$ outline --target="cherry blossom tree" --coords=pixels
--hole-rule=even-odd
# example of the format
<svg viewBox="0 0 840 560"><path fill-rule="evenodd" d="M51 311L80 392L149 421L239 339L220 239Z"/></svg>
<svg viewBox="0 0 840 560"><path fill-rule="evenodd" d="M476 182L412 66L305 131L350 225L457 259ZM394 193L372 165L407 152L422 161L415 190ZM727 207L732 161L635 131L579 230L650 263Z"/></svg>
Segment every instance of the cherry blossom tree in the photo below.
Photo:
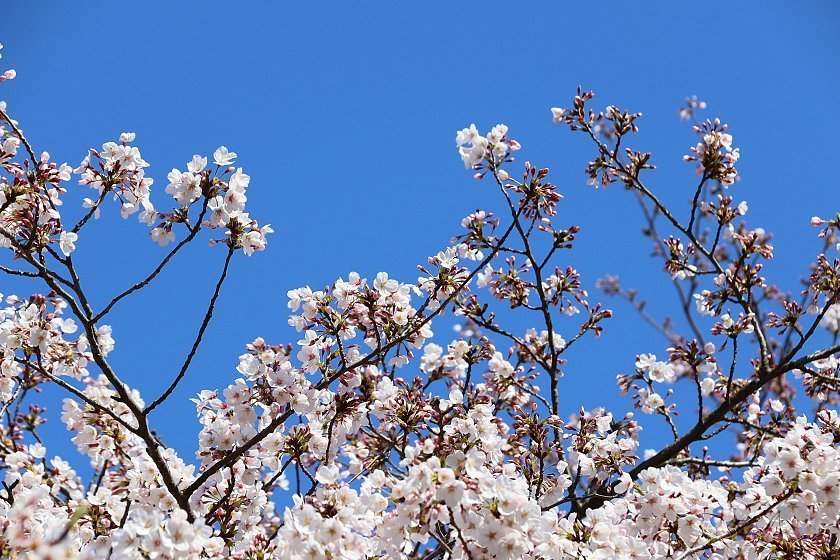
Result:
<svg viewBox="0 0 840 560"><path fill-rule="evenodd" d="M400 281L383 272L368 280L353 272L320 290L304 287L289 291L290 324L301 334L291 344L259 338L247 345L227 387L207 388L193 399L201 429L195 457L182 457L167 445L154 413L190 372L232 261L264 250L271 230L245 211L250 178L226 146L168 173L166 186L158 191L132 132L88 151L77 165L53 162L39 139L28 138L5 103L0 103L0 246L6 257L1 272L31 283L35 296L4 295L0 318L0 556L16 558L94 558L567 559L824 559L840 557L840 418L837 413L840 357L840 214L813 218L816 257L801 286L789 293L763 277L764 264L774 257L770 234L745 222L748 205L737 198L739 153L725 123L701 116L706 104L690 97L679 114L697 137L684 158L697 177L686 172L686 208L668 208L655 193L653 156L632 145L641 115L616 108L592 109L594 94L581 89L567 108L551 108L554 124L581 134L594 153L585 170L592 187L614 187L637 199L646 236L676 289L678 322L653 318L636 291L611 277L589 282L563 263L582 229L557 213L563 198L544 167L518 162L521 146L501 123L483 134L474 124L456 133L457 152L476 180L498 194L496 206L467 215L453 240L419 267L419 278ZM108 361L119 339L108 324L109 313L127 298L138 298L187 244L203 240L218 248L225 262L188 355L162 395L140 395ZM568 350L585 337L598 337L613 313L592 299L585 285L597 286L604 296L623 298L653 327L651 342L616 380L627 399L623 409L566 411L575 397L562 389ZM162 248L158 266L96 309L74 263L73 253L115 204L124 219L136 216ZM80 454L88 459L95 475L84 481L65 460L50 455L37 430L48 412L38 400L39 388L52 383L67 393L60 416ZM663 424L673 436L661 448L642 453L637 444L643 425ZM433 325L447 315L462 325L454 338L434 337ZM526 317L534 327L522 332L510 326L511 312ZM688 430L674 419L691 418Z"/></svg>

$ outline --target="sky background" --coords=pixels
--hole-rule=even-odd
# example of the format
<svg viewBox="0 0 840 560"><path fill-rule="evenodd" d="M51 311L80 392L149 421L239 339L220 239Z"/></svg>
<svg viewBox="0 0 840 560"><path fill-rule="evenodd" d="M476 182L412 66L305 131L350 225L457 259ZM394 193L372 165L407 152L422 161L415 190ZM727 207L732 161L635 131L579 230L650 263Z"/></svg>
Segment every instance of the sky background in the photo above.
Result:
<svg viewBox="0 0 840 560"><path fill-rule="evenodd" d="M417 281L416 265L443 248L458 231L461 218L481 206L505 215L490 185L471 180L453 145L455 131L474 122L483 131L500 122L524 145L518 159L546 167L565 198L559 209L558 223L583 227L575 252L562 254L556 264L576 267L593 294L616 315L600 340L589 340L571 351L560 395L569 414L578 406L629 410L629 401L619 398L615 374L631 371L636 353L651 352L664 356L667 345L631 308L595 295L594 281L609 273L640 289L655 316L674 312L676 300L660 262L648 259L650 244L640 236L641 219L635 201L620 188L587 187L583 170L594 152L584 138L551 124L550 106L568 106L578 84L597 92L594 108L610 104L645 114L633 146L652 152L658 170L647 183L684 216L695 183L692 167L680 161L695 138L676 112L687 95L697 95L709 104L708 114L730 123L735 145L741 147L741 182L730 190L737 200L749 200L748 223L776 232L776 256L767 275L788 289L794 289L819 247L809 217L838 211L836 106L840 97L840 9L835 2L647 3L1 2L3 68L16 68L19 77L0 86L2 98L37 150L76 166L88 150L131 130L156 182L158 208L172 200L163 191L170 168L183 168L194 153L208 155L222 143L239 154L238 163L252 176L248 202L250 213L275 229L267 250L250 258L237 254L206 340L181 387L151 420L164 439L190 459L199 427L189 398L203 388L222 388L236 378L237 357L257 335L273 343L296 341L299 337L287 325L286 291L306 284L319 289L352 270L372 279L378 270L408 282ZM118 347L109 358L124 380L141 391L148 403L170 382L187 353L222 265L223 251L200 241L181 254L153 286L126 300L110 315ZM106 205L102 220L86 229L74 257L95 307L146 275L165 253L134 218L123 222L115 205ZM50 421L45 430L52 452L74 458L61 420L57 392L47 389ZM65 212L77 216L79 202L92 191L72 187ZM28 295L33 289L1 278L0 292ZM655 445L661 426L643 434L642 448ZM569 339L576 327L567 320L557 329ZM519 331L538 325L538 317L515 323ZM446 344L452 333L441 324L437 342Z"/></svg>

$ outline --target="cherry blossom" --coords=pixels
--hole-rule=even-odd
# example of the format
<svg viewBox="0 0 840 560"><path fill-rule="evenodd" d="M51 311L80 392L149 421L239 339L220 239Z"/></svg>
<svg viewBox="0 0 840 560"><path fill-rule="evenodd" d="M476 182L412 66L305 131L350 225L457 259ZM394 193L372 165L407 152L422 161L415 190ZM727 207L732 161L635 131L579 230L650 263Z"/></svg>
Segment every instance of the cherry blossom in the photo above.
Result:
<svg viewBox="0 0 840 560"><path fill-rule="evenodd" d="M586 228L565 223L562 195L547 168L515 160L522 148L504 124L456 131L457 154L496 202L463 218L453 237L419 262L415 278L348 273L325 286L302 286L287 291L291 341L256 338L228 365L224 386L203 389L191 399L197 418L196 454L179 452L164 443L172 427L156 412L161 403L187 401L182 382L192 369L234 259L265 250L272 228L251 217L248 192L266 182L223 146L169 171L163 193L153 191L152 169L128 131L88 152L75 171L34 146L0 102L0 271L31 285L30 296L0 295L0 555L13 558L452 559L834 559L840 536L840 380L840 262L835 253L840 217L812 219L819 231L815 258L797 295L771 283L765 264L774 257L770 232L746 224L747 202L732 199L740 153L727 126L716 119L699 120L706 104L691 96L679 113L698 136L685 159L696 164L699 180L689 178L688 209L666 206L654 190L652 155L632 147L642 114L609 105L602 111L590 108L595 94L579 89L569 108L551 108L552 121L584 136L596 154L583 171L594 187L621 183L642 210L643 231L676 293L676 319L655 317L642 291L624 286L615 275L597 281L578 272L569 254ZM125 384L113 356L132 343L108 323L110 311L151 284L184 247L199 238L225 249L222 267L191 348L156 396ZM163 255L152 271L108 300L90 297L75 260L109 199L117 202L123 219L136 213ZM576 358L581 340L598 338L614 313L595 300L590 286L617 300L616 312L637 313L655 335L616 378L625 406L581 408L568 380L582 376L596 393L610 373ZM64 395L59 417L73 446L93 474L84 476L52 451L39 426L56 415L39 397L50 384Z"/></svg>

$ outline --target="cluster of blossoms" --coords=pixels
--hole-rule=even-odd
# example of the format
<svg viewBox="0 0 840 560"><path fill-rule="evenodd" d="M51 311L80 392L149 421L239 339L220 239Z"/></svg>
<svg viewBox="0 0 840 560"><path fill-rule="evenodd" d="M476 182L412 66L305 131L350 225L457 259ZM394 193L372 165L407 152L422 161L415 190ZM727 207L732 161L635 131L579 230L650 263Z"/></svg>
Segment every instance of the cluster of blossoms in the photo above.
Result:
<svg viewBox="0 0 840 560"><path fill-rule="evenodd" d="M91 148L89 153L74 171L79 177L79 184L88 186L98 192L97 199L85 198L82 205L92 210L95 217L99 218L99 206L109 193L121 203L120 212L124 219L141 210L138 220L151 226L156 217L155 209L150 200L153 179L145 176L145 169L150 165L142 157L138 147L129 145L136 139L136 133L122 132L118 142L107 142L102 145L101 152Z"/></svg>
<svg viewBox="0 0 840 560"><path fill-rule="evenodd" d="M675 466L645 469L635 482L623 485L624 497L599 510L589 511L584 522L591 536L587 546L592 558L690 558L709 548L709 557L718 560L741 558L760 558L773 549L780 557L815 558L825 550L832 533L836 535L840 490L837 467L838 451L834 441L839 423L837 416L825 414L823 426L807 423L799 417L785 437L771 440L753 466L745 469L740 478L726 476L716 479L691 477L686 471ZM749 527L743 540L732 539L734 529L742 525Z"/></svg>
<svg viewBox="0 0 840 560"><path fill-rule="evenodd" d="M209 209L211 217L202 224L212 229L225 229L228 244L234 247L241 248L246 255L250 255L254 252L264 250L266 245L266 235L274 231L267 225L262 227L244 211L247 199L246 190L250 183L250 176L244 173L242 167L233 167L237 154L228 150L225 146L221 146L213 154L214 168L208 168L208 158L194 155L185 172L175 169L169 173L166 191L180 205L180 209L167 214L160 214L164 221L152 231L152 235L162 246L175 238L172 232L172 225L183 220L190 206L203 199L200 220Z"/></svg>
<svg viewBox="0 0 840 560"><path fill-rule="evenodd" d="M245 213L250 178L225 146L170 173L166 190L177 206L169 212L155 210L145 163L129 132L91 152L76 171L99 196L83 201L84 213L74 227L65 226L59 209L69 192L70 169L36 153L0 104L0 243L10 257L2 272L46 284L46 295L8 296L0 318L0 556L16 558L146 558L491 560L504 559L558 560L834 558L840 551L840 419L838 415L840 260L819 254L799 299L767 283L761 267L773 256L769 233L738 223L748 209L722 191L736 179L737 152L724 124L696 119L705 104L690 98L680 115L695 122L703 140L691 151L702 170L687 222L667 210L644 182L652 156L627 147L641 115L610 106L598 113L586 109L594 94L580 90L571 109L552 109L554 120L594 140L598 154L585 171L593 185L621 182L640 200L647 221L645 231L677 290L685 324L652 317L635 290L623 290L614 277L597 283L609 295L622 297L668 341L667 359L638 354L633 373L618 376L619 387L652 423L661 422L671 434L665 441L646 440L657 448L641 452L643 425L633 412L570 408L563 387L578 340L599 335L612 312L591 301L586 281L560 257L574 246L579 226L555 227L561 196L545 169L526 163L519 180L510 171L518 144L501 124L482 137L474 125L456 134L459 153L467 168L501 194L502 213L478 210L462 220L462 232L421 266L415 284L380 273L370 280L354 272L319 290L308 286L288 291L289 324L298 334L295 344L273 344L259 337L247 345L226 388L202 391L193 399L200 426L195 462L184 458L152 427L153 411L169 398L183 398L179 387L202 343L233 254L263 250L269 229ZM227 261L191 350L166 391L149 403L122 381L108 357L117 350L110 326L101 322L114 306L149 283L202 228L224 231ZM137 213L161 246L174 241L176 224L184 224L186 235L151 274L97 310L84 290L71 256L108 195L120 201L123 218ZM49 383L68 393L60 415L74 445L94 471L88 483L59 457L49 458L38 431L47 413L33 398ZM459 326L452 339L435 340L432 325L448 314ZM826 250L835 244L840 217L817 221ZM712 455L703 442L714 438L730 451ZM507 323L512 309L537 324ZM658 232L665 217L673 235Z"/></svg>
<svg viewBox="0 0 840 560"><path fill-rule="evenodd" d="M88 375L87 366L92 359L88 348L87 333L82 333L73 340L66 338L79 330L74 319L63 316L67 306L66 302L56 297L33 295L26 301L12 295L5 298L7 306L0 309L0 343L3 349L2 361L0 365L0 405L8 403L30 384L36 384L44 378L66 376L81 379ZM109 326L104 325L97 329L97 336L106 350L113 347Z"/></svg>
<svg viewBox="0 0 840 560"><path fill-rule="evenodd" d="M3 551L7 554L30 550L30 555L37 558L60 558L65 552L69 556L74 548L78 550L76 543L53 543L55 535L60 535L71 519L71 510L64 504L58 503L54 496L65 495L78 504L83 503L84 489L75 472L68 463L56 457L47 462L45 458L46 451L40 443L24 446L19 446L17 450L4 452L4 485L7 495L5 500L0 500L0 530L3 536ZM11 492L15 491L13 501Z"/></svg>
<svg viewBox="0 0 840 560"><path fill-rule="evenodd" d="M71 168L65 163L59 165L51 161L50 153L44 152L37 158L31 153L31 165L24 166L12 159L18 152L21 142L14 131L18 125L10 119L6 122L10 128L0 127L0 165L9 175L0 177L0 248L8 248L22 252L42 250L58 242L62 253L69 254L77 237L75 232L63 230L58 209L62 202L60 197L66 191L61 184L71 178ZM4 103L0 102L0 111L5 115Z"/></svg>
<svg viewBox="0 0 840 560"><path fill-rule="evenodd" d="M164 191L173 197L178 206L169 212L157 212L150 199L153 179L145 176L145 170L149 165L142 157L138 148L131 145L137 134L125 132L120 135L119 142L106 142L100 151L92 149L74 172L80 175L79 183L98 190L97 199L84 198L83 207L91 209L85 221L91 216L99 218L101 204L109 194L121 202L121 214L124 219L139 211L139 221L153 227L150 233L153 240L163 247L175 240L174 225L180 223L186 224L190 235L195 235L200 226L225 230L225 243L234 248L241 248L246 255L266 249L266 235L274 231L268 226L261 226L245 212L246 190L250 182L250 176L244 173L242 168L233 167L237 154L222 146L213 153L213 168L208 168L208 158L194 155L185 172L174 169L168 174L169 183ZM197 202L200 209L198 224L190 225L190 210ZM63 242L75 242L78 237L76 231L61 233ZM209 209L209 219L203 220Z"/></svg>
<svg viewBox="0 0 840 560"><path fill-rule="evenodd" d="M703 138L695 147L691 148L691 154L684 156L685 161L698 161L698 171L704 177L715 181L725 188L734 183L738 178L738 173L734 164L740 159L740 150L732 146L732 135L726 132L728 127L717 119L713 121L709 120L695 127L695 131Z"/></svg>
<svg viewBox="0 0 840 560"><path fill-rule="evenodd" d="M471 169L479 168L486 162L493 163L503 159L511 152L518 150L520 146L518 142L507 136L508 130L507 125L501 124L494 126L486 136L482 136L478 131L474 123L469 127L458 131L456 135L456 144L466 168Z"/></svg>

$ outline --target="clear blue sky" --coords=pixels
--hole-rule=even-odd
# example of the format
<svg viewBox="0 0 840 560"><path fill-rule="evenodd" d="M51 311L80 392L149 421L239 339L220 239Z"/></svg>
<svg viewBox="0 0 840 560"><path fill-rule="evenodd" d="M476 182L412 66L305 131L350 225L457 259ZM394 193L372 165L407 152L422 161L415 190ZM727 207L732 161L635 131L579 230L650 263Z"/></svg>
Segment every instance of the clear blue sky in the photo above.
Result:
<svg viewBox="0 0 840 560"><path fill-rule="evenodd" d="M693 170L679 159L695 139L676 113L685 96L695 94L709 103L710 113L727 121L742 152L741 181L731 192L750 203L749 222L776 232L776 259L769 274L791 290L818 248L808 218L837 210L837 101L840 97L840 10L834 2L778 2L630 3L493 2L385 3L333 2L3 2L3 68L16 67L19 78L0 86L0 93L36 148L76 165L89 147L134 130L162 202L167 171L223 144L235 151L250 177L249 211L276 229L266 253L236 258L213 325L187 380L151 420L169 442L191 459L198 427L189 397L202 388L223 387L236 376L234 368L245 343L260 335L273 342L298 340L287 325L286 290L306 284L319 288L354 269L370 278L380 269L406 281L416 281L416 265L445 246L463 216L493 199L464 169L454 147L454 131L474 121L482 130L504 121L524 147L523 158L548 167L565 198L559 220L583 226L577 249L558 263L575 265L593 292L595 279L612 272L648 296L664 295L654 314L674 305L670 284L639 234L640 218L635 202L618 187L605 191L586 186L582 171L592 151L583 139L551 125L549 107L568 103L579 83L598 92L597 107L611 104L646 113L635 145L652 151L659 170L649 181L665 200L681 204L690 197ZM151 400L172 379L190 345L222 263L223 252L200 243L181 255L157 284L122 304L111 318L118 345L111 359L125 380ZM636 352L664 353L665 344L625 304L609 301L616 314L601 340L584 343L571 356L561 396L566 404L627 410L629 403L618 398L614 375L631 370ZM164 253L135 219L123 222L111 205L77 245L82 278L98 306L148 272ZM66 437L54 404L46 435ZM68 209L90 193L80 186L68 198ZM3 278L0 291L12 294L18 285ZM66 444L52 444L52 451L73 457Z"/></svg>

